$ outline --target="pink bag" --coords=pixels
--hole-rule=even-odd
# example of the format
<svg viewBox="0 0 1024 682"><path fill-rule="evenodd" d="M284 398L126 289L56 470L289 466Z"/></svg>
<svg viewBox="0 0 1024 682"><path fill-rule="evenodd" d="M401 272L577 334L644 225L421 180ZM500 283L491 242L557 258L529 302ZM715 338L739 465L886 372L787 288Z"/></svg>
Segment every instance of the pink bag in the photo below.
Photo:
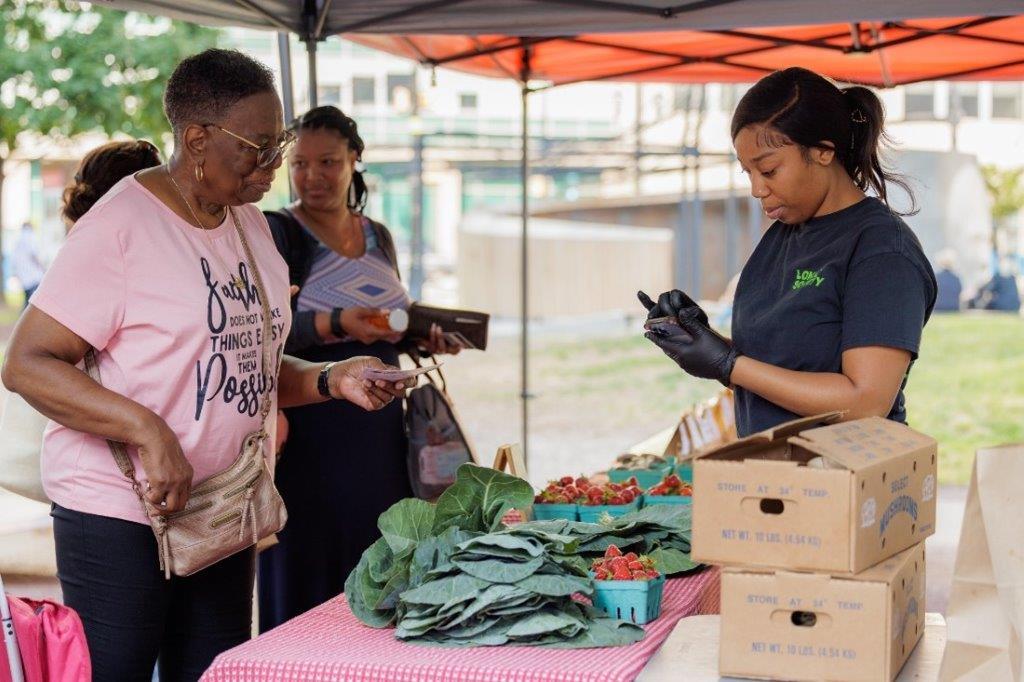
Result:
<svg viewBox="0 0 1024 682"><path fill-rule="evenodd" d="M21 656L25 682L90 682L92 676L91 663L83 626L78 614L72 608L47 600L35 600L8 596L7 600ZM12 671L5 646L0 646L0 682L12 681Z"/></svg>

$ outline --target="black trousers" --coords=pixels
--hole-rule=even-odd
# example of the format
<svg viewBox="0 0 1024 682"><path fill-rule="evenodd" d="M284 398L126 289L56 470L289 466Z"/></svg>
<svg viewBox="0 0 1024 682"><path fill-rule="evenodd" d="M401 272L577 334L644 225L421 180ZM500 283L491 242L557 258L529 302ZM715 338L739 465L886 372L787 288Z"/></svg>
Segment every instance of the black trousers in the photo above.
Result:
<svg viewBox="0 0 1024 682"><path fill-rule="evenodd" d="M88 642L95 682L150 682L158 658L160 682L196 681L219 653L245 641L250 637L255 557L253 548L229 557L189 577L166 580L159 567L157 541L148 525L74 511L56 505L52 506L58 575L65 603L76 610L82 620Z"/></svg>

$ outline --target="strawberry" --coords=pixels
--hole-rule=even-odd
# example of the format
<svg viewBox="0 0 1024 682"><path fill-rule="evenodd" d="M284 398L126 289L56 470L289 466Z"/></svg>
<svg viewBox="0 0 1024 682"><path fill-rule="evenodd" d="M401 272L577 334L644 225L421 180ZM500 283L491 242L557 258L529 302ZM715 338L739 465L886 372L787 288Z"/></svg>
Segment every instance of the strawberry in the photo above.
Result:
<svg viewBox="0 0 1024 682"><path fill-rule="evenodd" d="M623 505L627 503L625 499L620 495L614 495L609 501L609 505Z"/></svg>
<svg viewBox="0 0 1024 682"><path fill-rule="evenodd" d="M632 571L642 571L646 570L642 562L638 560L634 560L627 563L627 567Z"/></svg>
<svg viewBox="0 0 1024 682"><path fill-rule="evenodd" d="M646 575L650 578L656 578L660 575L658 571L652 568L646 571Z"/></svg>
<svg viewBox="0 0 1024 682"><path fill-rule="evenodd" d="M605 556L607 558L622 556L621 550L614 544L610 544L606 549Z"/></svg>
<svg viewBox="0 0 1024 682"><path fill-rule="evenodd" d="M595 578L598 580L607 580L611 579L611 573L607 570L603 568L595 570Z"/></svg>
<svg viewBox="0 0 1024 682"><path fill-rule="evenodd" d="M648 580L650 579L647 574L643 571L635 571L631 573L632 580Z"/></svg>
<svg viewBox="0 0 1024 682"><path fill-rule="evenodd" d="M628 484L632 486L638 486L639 484L638 480L635 476L631 476L627 481Z"/></svg>
<svg viewBox="0 0 1024 682"><path fill-rule="evenodd" d="M639 559L638 555L633 552L629 552L624 555L624 557L627 562L636 561Z"/></svg>
<svg viewBox="0 0 1024 682"><path fill-rule="evenodd" d="M622 498L626 504L633 502L636 497L632 490L628 489L623 491L621 495Z"/></svg>
<svg viewBox="0 0 1024 682"><path fill-rule="evenodd" d="M617 580L630 580L632 577L632 575L627 567L621 564L620 564L612 569L612 579Z"/></svg>
<svg viewBox="0 0 1024 682"><path fill-rule="evenodd" d="M575 484L578 488L583 489L590 487L590 481L585 477L581 477L575 479Z"/></svg>
<svg viewBox="0 0 1024 682"><path fill-rule="evenodd" d="M563 486L571 485L574 481L574 478L570 476L564 476L559 479L559 483Z"/></svg>

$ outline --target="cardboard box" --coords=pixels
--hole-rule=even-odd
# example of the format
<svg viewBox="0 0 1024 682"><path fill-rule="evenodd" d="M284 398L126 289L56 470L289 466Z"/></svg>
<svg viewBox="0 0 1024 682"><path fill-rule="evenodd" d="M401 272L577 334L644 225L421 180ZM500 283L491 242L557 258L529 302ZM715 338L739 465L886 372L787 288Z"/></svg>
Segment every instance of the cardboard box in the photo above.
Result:
<svg viewBox="0 0 1024 682"><path fill-rule="evenodd" d="M857 573L924 540L935 531L937 441L900 424L879 417L838 423L838 413L794 421L697 456L694 467L692 558L698 562L727 565L758 566L845 573Z"/></svg>
<svg viewBox="0 0 1024 682"><path fill-rule="evenodd" d="M888 681L894 679L923 634L925 615L925 555L923 542L862 573L847 576L731 568L723 570L721 582L721 621L719 671L721 675L773 679L797 680Z"/></svg>

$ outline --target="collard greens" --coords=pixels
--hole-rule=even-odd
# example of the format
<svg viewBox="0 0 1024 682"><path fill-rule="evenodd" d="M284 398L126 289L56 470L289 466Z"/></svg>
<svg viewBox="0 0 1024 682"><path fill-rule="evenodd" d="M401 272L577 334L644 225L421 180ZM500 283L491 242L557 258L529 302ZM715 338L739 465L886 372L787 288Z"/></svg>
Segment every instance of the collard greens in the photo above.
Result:
<svg viewBox="0 0 1024 682"><path fill-rule="evenodd" d="M459 468L456 481L434 504L416 499L401 500L379 517L378 526L383 536L366 550L344 585L351 611L365 624L376 628L395 625L397 638L415 643L448 646L492 646L506 644L575 648L626 645L643 638L642 627L609 618L602 612L573 599L573 595L593 595L593 584L587 573L590 562L614 542L626 551L650 554L663 574L686 571L698 566L689 560L690 522L689 510L662 504L597 524L562 521L535 521L504 529L501 519L509 509L524 509L532 503L533 491L527 482L492 469L466 464Z"/></svg>

